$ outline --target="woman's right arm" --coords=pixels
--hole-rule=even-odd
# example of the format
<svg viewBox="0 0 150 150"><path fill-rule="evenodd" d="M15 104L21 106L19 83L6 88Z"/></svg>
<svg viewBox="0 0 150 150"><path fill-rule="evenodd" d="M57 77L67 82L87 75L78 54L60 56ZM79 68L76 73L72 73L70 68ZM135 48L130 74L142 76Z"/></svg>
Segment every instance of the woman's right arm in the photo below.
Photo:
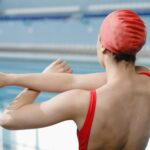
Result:
<svg viewBox="0 0 150 150"><path fill-rule="evenodd" d="M42 73L24 74L0 74L0 85L3 86L9 86L13 85L18 86L25 87L39 91L56 92L62 92L73 89L82 89L87 90L99 88L99 87L104 85L107 81L106 73L104 72L99 72L101 73L85 74L74 74L60 73L62 74L57 73L49 74L51 73L40 74ZM137 73L140 72L149 72L149 70L147 67L141 66L136 66L135 69Z"/></svg>
<svg viewBox="0 0 150 150"><path fill-rule="evenodd" d="M62 92L73 89L84 89L86 90L95 89L105 84L106 82L106 74L104 73L97 73L82 75L78 74L74 74L60 73L62 74L56 73L51 74L49 73L42 74L40 73L34 73L32 74L6 74L2 75L6 78L2 81L2 76L1 74L0 77L2 82L1 86L16 86L27 87L38 91L57 92ZM5 79L5 83L4 81Z"/></svg>

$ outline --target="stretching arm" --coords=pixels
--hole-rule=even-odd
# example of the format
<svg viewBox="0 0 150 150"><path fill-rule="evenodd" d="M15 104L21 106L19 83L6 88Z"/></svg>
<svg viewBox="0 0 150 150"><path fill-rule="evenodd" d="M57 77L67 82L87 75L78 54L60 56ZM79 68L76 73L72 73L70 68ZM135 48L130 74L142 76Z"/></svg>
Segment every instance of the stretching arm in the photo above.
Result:
<svg viewBox="0 0 150 150"><path fill-rule="evenodd" d="M5 86L12 85L20 86L25 87L39 91L56 92L62 92L73 89L84 89L86 90L95 89L105 84L107 81L106 73L104 72L102 73L96 73L83 75L77 74L71 74L61 73L63 74L56 73L52 74L48 73L43 74L39 73L29 74L6 74L5 77ZM139 66L135 68L136 72L148 71L148 67L146 70L146 67Z"/></svg>
<svg viewBox="0 0 150 150"><path fill-rule="evenodd" d="M7 77L7 85L12 85L26 87L39 91L56 92L61 92L66 91L72 89L84 89L88 90L100 87L101 86L106 83L106 77L105 73L99 73L83 75L71 74L62 73L61 75L58 73L51 74L47 73L43 74L38 73L35 73L31 74L8 74Z"/></svg>
<svg viewBox="0 0 150 150"><path fill-rule="evenodd" d="M34 103L25 105L22 107L13 111L5 113L3 115L0 119L4 121L2 122L0 122L0 125L5 128L11 130L28 129L39 128L48 126L67 120L74 120L77 118L78 114L81 111L76 111L80 109L79 104L77 101L81 101L81 98L87 100L89 99L89 92L78 90L71 90L73 91L68 91L64 93L58 95L50 100L42 102L43 103ZM72 99L72 101L69 100Z"/></svg>

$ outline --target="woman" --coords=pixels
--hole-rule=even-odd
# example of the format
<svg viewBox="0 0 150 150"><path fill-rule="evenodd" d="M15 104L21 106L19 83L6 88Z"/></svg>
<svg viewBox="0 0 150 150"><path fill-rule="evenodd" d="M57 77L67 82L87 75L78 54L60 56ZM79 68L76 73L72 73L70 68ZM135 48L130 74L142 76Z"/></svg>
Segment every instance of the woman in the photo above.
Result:
<svg viewBox="0 0 150 150"><path fill-rule="evenodd" d="M50 100L40 103L32 103L35 97L36 91L31 90L30 92L21 93L17 99L18 102L23 100L23 104L16 108L16 105L6 109L1 117L1 124L4 128L11 129L26 129L46 127L60 122L66 120L73 120L77 125L77 133L79 141L79 150L87 150L144 150L148 141L150 128L150 91L149 93L150 86L149 73L142 72L137 74L134 63L135 61L136 53L141 49L145 42L146 38L146 32L144 23L137 14L129 10L121 10L113 12L106 17L101 27L97 45L98 58L102 66L104 66L106 70L106 74L101 74L102 78L98 78L98 74L95 75L96 80L88 87L81 87L78 89L71 90L58 95ZM1 74L1 86L12 85L22 86L39 91L43 90L48 91L52 88L52 91L63 91L68 90L72 87L74 88L85 84L82 84L82 76L79 81L71 75L61 74L62 75L56 74L51 75L50 81L47 73L42 75L36 74L19 75L15 74ZM62 80L61 84L56 82L56 78L60 81ZM70 83L75 83L75 85L70 85ZM91 89L90 91L82 89ZM45 82L50 82L49 85ZM137 68L138 71L142 69ZM68 75L69 81L66 77ZM90 77L88 75L89 80L90 82ZM71 81L69 80L75 80L77 81ZM45 83L41 83L42 80Z"/></svg>

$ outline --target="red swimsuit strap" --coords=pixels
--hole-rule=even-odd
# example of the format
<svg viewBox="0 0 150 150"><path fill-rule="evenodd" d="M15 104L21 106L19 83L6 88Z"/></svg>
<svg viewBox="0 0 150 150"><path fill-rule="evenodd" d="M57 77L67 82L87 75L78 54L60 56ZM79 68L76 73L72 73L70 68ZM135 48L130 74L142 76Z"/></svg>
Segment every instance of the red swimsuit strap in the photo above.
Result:
<svg viewBox="0 0 150 150"><path fill-rule="evenodd" d="M90 135L92 125L95 113L96 103L96 92L95 90L91 90L90 93L91 99L90 97L90 102L88 112L82 128L79 130L77 130L77 132L79 143L79 150L87 150L88 144L88 142ZM146 72L141 72L137 74L145 75L150 77L150 73Z"/></svg>
<svg viewBox="0 0 150 150"><path fill-rule="evenodd" d="M141 72L137 74L145 75L150 77L150 72Z"/></svg>
<svg viewBox="0 0 150 150"><path fill-rule="evenodd" d="M85 121L81 129L79 130L78 130L77 134L78 132L79 145L79 149L82 150L86 150L88 145L88 142L90 134L93 121L95 112L96 104L96 92L95 90L91 90L90 93L90 102L89 107Z"/></svg>

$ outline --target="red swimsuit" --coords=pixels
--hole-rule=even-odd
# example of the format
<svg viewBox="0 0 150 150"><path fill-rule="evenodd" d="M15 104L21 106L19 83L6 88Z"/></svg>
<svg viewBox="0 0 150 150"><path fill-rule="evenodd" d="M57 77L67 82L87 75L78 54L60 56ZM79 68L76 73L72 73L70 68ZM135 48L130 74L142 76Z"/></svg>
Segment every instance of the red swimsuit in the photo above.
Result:
<svg viewBox="0 0 150 150"><path fill-rule="evenodd" d="M92 124L95 112L96 102L96 92L95 90L91 90L90 93L91 99L90 97L90 102L88 112L84 123L82 128L80 129L82 130L77 130L77 134L79 143L79 150L86 150L87 148L89 138Z"/></svg>
<svg viewBox="0 0 150 150"><path fill-rule="evenodd" d="M142 73L138 73L141 74L142 76L142 74L150 77L150 72L140 72Z"/></svg>
<svg viewBox="0 0 150 150"><path fill-rule="evenodd" d="M91 129L94 116L95 112L96 102L96 92L95 90L91 90L90 93L91 99L90 97L90 102L88 112L84 123L82 128L80 129L82 130L77 130L77 134L79 143L79 150L87 150L88 142L90 134ZM144 72L142 72L138 74L149 76L150 78L150 73Z"/></svg>

